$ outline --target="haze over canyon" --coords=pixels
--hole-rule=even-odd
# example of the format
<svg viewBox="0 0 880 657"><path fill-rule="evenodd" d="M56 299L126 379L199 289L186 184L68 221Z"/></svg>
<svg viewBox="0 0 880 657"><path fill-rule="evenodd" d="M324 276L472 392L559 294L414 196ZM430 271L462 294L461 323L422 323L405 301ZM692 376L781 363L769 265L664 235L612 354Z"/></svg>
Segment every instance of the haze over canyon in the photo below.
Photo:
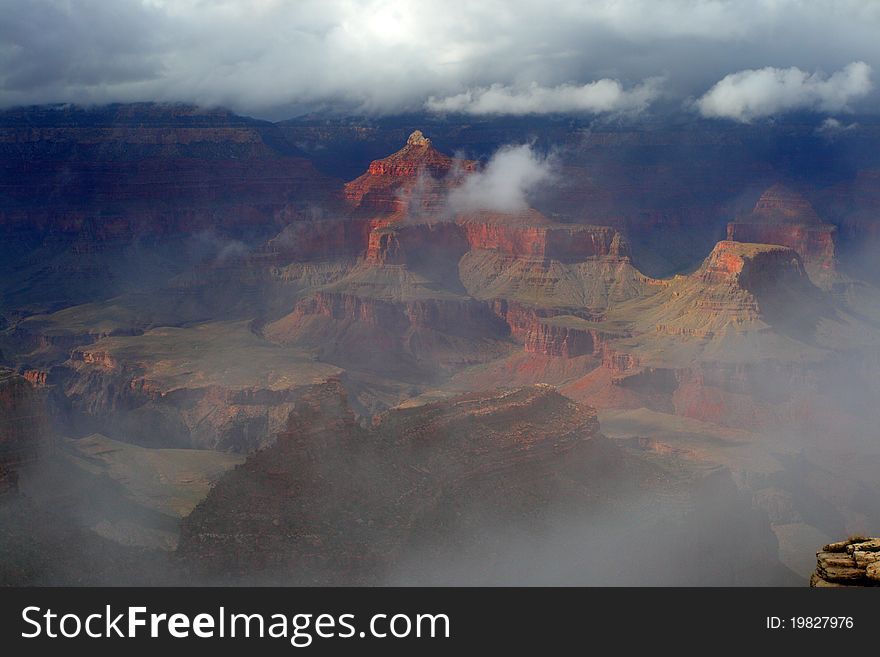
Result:
<svg viewBox="0 0 880 657"><path fill-rule="evenodd" d="M0 584L595 585L786 585L871 583L880 506L880 117L876 114L879 13L868 3L720 2L516 3L335 3L56 2L10 3L0 40Z"/></svg>
<svg viewBox="0 0 880 657"><path fill-rule="evenodd" d="M870 532L880 520L875 432L880 308L876 268L877 130L872 123L829 141L810 124L591 127L560 120L301 120L271 123L185 105L138 104L100 108L50 107L3 113L3 447L4 581L8 583L190 582L410 583L795 584L810 577L815 549L839 535Z"/></svg>

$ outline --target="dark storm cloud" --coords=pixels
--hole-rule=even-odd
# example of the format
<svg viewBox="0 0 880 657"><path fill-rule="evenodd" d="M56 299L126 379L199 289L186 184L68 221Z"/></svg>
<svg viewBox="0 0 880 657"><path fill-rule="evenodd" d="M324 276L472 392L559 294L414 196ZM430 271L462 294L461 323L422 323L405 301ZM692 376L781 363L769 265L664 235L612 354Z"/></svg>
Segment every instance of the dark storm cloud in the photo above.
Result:
<svg viewBox="0 0 880 657"><path fill-rule="evenodd" d="M795 109L835 112L871 108L871 73L880 67L880 3L863 1L725 0L636 0L613 2L510 0L367 0L360 2L333 0L106 0L3 0L0 24L0 104L158 100L227 105L239 111L271 117L312 109L382 113L417 110L528 114L548 112L639 112L661 97L706 115L746 120ZM837 84L831 96L823 96L822 81L847 82L836 76L854 76L854 85ZM852 64L865 63L853 73Z"/></svg>
<svg viewBox="0 0 880 657"><path fill-rule="evenodd" d="M104 2L92 0L77 2L50 2L27 0L6 0L2 3L2 17L0 21L0 77L4 104L19 102L39 102L47 98L86 100L91 96L101 97L100 89L111 90L130 83L159 78L162 74L162 51L170 45L161 41L163 16L142 6L139 2L126 1Z"/></svg>

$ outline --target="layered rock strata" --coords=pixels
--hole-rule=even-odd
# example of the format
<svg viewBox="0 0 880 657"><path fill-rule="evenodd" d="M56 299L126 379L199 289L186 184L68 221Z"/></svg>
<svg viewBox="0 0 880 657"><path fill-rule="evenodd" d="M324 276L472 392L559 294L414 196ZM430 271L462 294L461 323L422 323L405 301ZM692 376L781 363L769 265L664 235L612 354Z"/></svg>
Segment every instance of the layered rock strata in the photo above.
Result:
<svg viewBox="0 0 880 657"><path fill-rule="evenodd" d="M817 554L817 567L810 580L810 587L849 587L880 586L880 538L871 538L856 536L845 540L825 545Z"/></svg>
<svg viewBox="0 0 880 657"><path fill-rule="evenodd" d="M799 254L818 284L835 271L836 263L836 226L823 222L810 203L798 193L782 185L775 185L763 193L751 212L728 224L727 239L738 242L772 244L787 246Z"/></svg>

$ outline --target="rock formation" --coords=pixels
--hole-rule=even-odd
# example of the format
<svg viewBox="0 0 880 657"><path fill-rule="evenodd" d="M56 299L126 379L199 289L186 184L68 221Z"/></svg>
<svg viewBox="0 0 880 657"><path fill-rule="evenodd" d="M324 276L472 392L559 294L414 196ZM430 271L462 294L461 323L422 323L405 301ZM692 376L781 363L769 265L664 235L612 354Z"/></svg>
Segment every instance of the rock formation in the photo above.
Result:
<svg viewBox="0 0 880 657"><path fill-rule="evenodd" d="M603 312L615 300L633 298L653 285L631 265L627 243L619 233L609 227L557 224L533 208L511 213L477 211L452 215L445 206L446 194L477 168L475 162L458 162L436 150L422 133L416 131L401 150L371 164L367 172L346 186L346 195L353 209L348 226L369 224L362 261L342 277L303 296L287 315L265 326L263 334L274 342L317 350L319 357L342 367L368 368L375 373L417 371L432 378L505 355L511 347L509 335L532 352L575 356L598 351L601 334L571 326L559 330L531 320L529 330L521 330L518 317L589 316ZM419 207L414 210L411 201L418 196Z"/></svg>
<svg viewBox="0 0 880 657"><path fill-rule="evenodd" d="M799 254L817 284L826 283L835 272L836 253L835 248L836 227L823 222L810 203L802 195L778 183L763 193L750 213L727 225L727 240L750 243L776 244L789 247Z"/></svg>
<svg viewBox="0 0 880 657"><path fill-rule="evenodd" d="M407 216L421 217L435 214L442 209L447 190L459 182L462 175L476 170L477 163L469 160L457 160L438 151L420 131L416 130L409 137L403 148L389 156L372 162L364 174L345 185L344 196L358 215L369 216L384 222L399 220Z"/></svg>
<svg viewBox="0 0 880 657"><path fill-rule="evenodd" d="M826 545L817 554L817 568L810 580L810 586L817 587L880 586L880 538L869 538L858 536Z"/></svg>
<svg viewBox="0 0 880 657"><path fill-rule="evenodd" d="M291 215L299 216L316 206L330 213L342 206L342 197L335 180L318 172L272 125L219 110L203 110L189 106L139 104L87 109L75 107L14 110L0 114L0 162L4 202L0 212L0 251L11 266L0 285L7 304L27 312L50 310L107 297L165 282L191 265L200 248L215 246L219 253L230 243L256 242L278 232Z"/></svg>
<svg viewBox="0 0 880 657"><path fill-rule="evenodd" d="M603 321L624 334L604 341L602 366L563 388L576 399L589 399L598 406L647 407L736 426L757 427L776 418L785 417L787 404L809 405L821 399L820 374L851 367L832 354L860 350L867 363L879 337L872 326L810 281L800 256L788 247L726 241L720 242L698 270L687 276L677 276L653 296L617 304Z"/></svg>
<svg viewBox="0 0 880 657"><path fill-rule="evenodd" d="M405 555L465 555L477 543L482 567L526 535L545 544L552 500L591 510L598 499L615 518L649 518L629 526L629 537L649 535L679 557L656 565L611 544L608 573L644 567L634 582L705 583L722 572L734 583L766 581L743 555L755 548L771 572L779 550L768 523L804 524L833 537L872 523L872 486L833 486L816 473L786 482L780 472L719 471L686 560L680 558L683 489L711 465L685 466L683 456L730 448L738 467L752 449L750 428L839 427L822 445L831 445L877 396L879 303L870 288L835 278L836 233L802 196L778 186L768 189L751 212L729 225L729 239L712 246L741 193L778 175L778 162L757 161L742 144L747 128L678 131L581 128L555 121L432 123L435 139L484 156L535 127L541 142L562 144L560 173L550 193L529 195L533 206L516 212L452 211L446 200L481 165L440 152L426 135L377 123L289 122L275 125L220 112L166 106L123 106L99 110L25 110L0 113L0 170L4 181L0 228L1 360L21 374L0 378L0 401L15 420L0 445L28 444L22 413L35 389L49 398L56 421L83 450L100 450L116 487L141 486L144 497L167 495L166 472L191 483L191 452L232 451L252 458L226 476L185 522L180 561L193 571L234 576L262 572L298 583L380 583ZM129 506L121 505L112 520L90 513L86 531L127 541ZM639 427L618 444L601 437L592 406ZM862 172L859 235L874 230L875 175ZM17 472L0 460L0 493L14 490ZM666 516L624 506L633 499L660 507L672 496ZM692 272L660 280L641 274L634 256L665 276L673 270ZM824 218L840 223L825 195L810 189ZM595 567L586 534L575 540L586 570ZM764 477L755 505L736 486ZM719 532L715 521L736 516L748 531ZM159 513L164 538L177 533L175 518ZM817 494L823 500L815 518L805 518ZM155 471L137 464L147 459L162 461Z"/></svg>
<svg viewBox="0 0 880 657"><path fill-rule="evenodd" d="M301 583L375 582L395 566L403 551L429 539L433 543L478 533L481 523L518 522L532 509L540 514L541 502L551 491L579 480L589 488L590 477L614 470L617 451L600 435L594 411L574 403L545 386L490 393L473 393L423 407L388 411L367 428L360 427L346 407L342 388L330 384L318 387L301 400L275 445L253 455L244 465L228 473L184 522L179 552L195 570L232 576L261 572Z"/></svg>
<svg viewBox="0 0 880 657"><path fill-rule="evenodd" d="M39 394L26 379L7 369L0 368L0 496L16 490L17 476L15 470L21 464L31 462L40 457L48 446L48 419Z"/></svg>
<svg viewBox="0 0 880 657"><path fill-rule="evenodd" d="M656 332L697 336L710 338L734 327L741 329L757 322L765 322L778 315L784 316L791 306L802 305L804 311L814 310L822 293L814 287L807 276L801 259L795 251L785 247L727 241L718 242L699 270L687 278L678 278L657 297L657 302L668 301L657 317L651 319Z"/></svg>
<svg viewBox="0 0 880 657"><path fill-rule="evenodd" d="M6 129L0 138L0 161L6 174L4 192L9 200L0 216L0 231L35 230L76 234L92 228L94 239L104 240L135 235L175 234L272 221L272 214L292 201L328 201L333 194L333 179L320 175L307 160L285 143L272 125L238 116L224 110L206 110L183 105L139 104L90 109L72 107L45 110L38 116L22 117L29 127L23 129L12 112L3 116Z"/></svg>
<svg viewBox="0 0 880 657"><path fill-rule="evenodd" d="M52 373L66 401L64 410L66 431L85 434L103 432L134 443L154 447L204 448L246 453L273 440L275 434L282 429L295 402L311 384L339 374L339 368L316 362L302 351L280 348L257 337L245 323L203 324L194 329L170 328L153 329L133 337L110 337L73 349L67 362ZM213 348L205 349L206 340Z"/></svg>

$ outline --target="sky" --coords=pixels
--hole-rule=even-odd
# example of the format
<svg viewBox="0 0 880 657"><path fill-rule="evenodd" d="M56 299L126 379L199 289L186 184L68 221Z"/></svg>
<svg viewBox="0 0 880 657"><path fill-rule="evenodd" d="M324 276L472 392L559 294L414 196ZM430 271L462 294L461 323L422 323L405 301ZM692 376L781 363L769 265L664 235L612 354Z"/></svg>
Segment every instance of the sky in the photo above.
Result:
<svg viewBox="0 0 880 657"><path fill-rule="evenodd" d="M47 103L94 104L139 101L184 102L226 107L248 115L279 120L307 112L384 115L417 111L487 115L578 114L639 116L663 106L706 117L745 123L766 120L793 111L808 111L844 122L848 113L875 111L880 59L880 0L619 0L216 0L0 0L0 107Z"/></svg>

